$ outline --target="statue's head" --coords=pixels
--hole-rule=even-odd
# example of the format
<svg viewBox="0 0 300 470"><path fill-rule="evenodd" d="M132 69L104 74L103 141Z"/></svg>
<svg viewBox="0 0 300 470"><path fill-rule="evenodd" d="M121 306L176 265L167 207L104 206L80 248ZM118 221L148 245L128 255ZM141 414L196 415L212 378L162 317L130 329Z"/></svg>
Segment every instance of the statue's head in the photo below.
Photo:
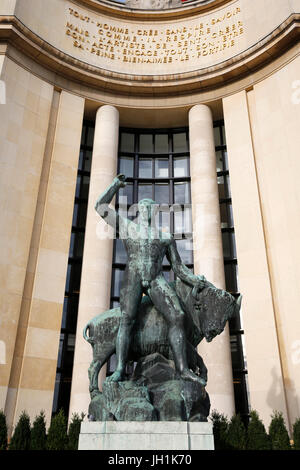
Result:
<svg viewBox="0 0 300 470"><path fill-rule="evenodd" d="M152 219L153 221L153 218L157 209L157 203L151 199L147 198L140 200L138 204L138 209L141 223L142 222L147 223L151 222Z"/></svg>

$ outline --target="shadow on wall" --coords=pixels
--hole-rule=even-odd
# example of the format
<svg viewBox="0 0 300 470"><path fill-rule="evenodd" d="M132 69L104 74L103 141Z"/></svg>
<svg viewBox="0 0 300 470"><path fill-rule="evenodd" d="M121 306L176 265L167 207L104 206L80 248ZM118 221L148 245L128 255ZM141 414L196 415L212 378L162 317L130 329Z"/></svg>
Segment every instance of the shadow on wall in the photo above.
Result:
<svg viewBox="0 0 300 470"><path fill-rule="evenodd" d="M272 377L272 383L267 396L267 403L272 410L283 411L282 407L283 403L286 403L288 416L289 420L291 415L290 410L294 410L293 411L292 415L300 416L299 403L294 389L293 382L289 379L284 379L284 386L287 391L288 404L286 401L286 397L284 392L281 387L281 377L277 373L274 366L271 371ZM290 431L292 431L292 422L286 424Z"/></svg>
<svg viewBox="0 0 300 470"><path fill-rule="evenodd" d="M272 383L267 396L267 403L272 410L276 410L283 411L282 409L282 405L285 401L284 391L283 391L282 387L281 378L277 373L275 368L274 366L271 370L272 379Z"/></svg>

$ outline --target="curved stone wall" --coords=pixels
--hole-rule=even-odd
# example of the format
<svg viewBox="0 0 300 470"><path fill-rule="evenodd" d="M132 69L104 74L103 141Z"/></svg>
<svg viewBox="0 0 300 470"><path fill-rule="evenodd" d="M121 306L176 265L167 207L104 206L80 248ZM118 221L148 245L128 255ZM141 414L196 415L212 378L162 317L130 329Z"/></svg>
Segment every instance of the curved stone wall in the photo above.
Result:
<svg viewBox="0 0 300 470"><path fill-rule="evenodd" d="M118 6L132 9L137 10L166 10L176 8L184 8L192 6L205 5L210 5L216 1L214 0L97 0L104 5L108 5L110 6L118 4Z"/></svg>
<svg viewBox="0 0 300 470"><path fill-rule="evenodd" d="M300 0L219 0L197 1L171 8L142 10L104 0L0 0L0 84L5 85L5 96L0 96L0 164L2 217L0 273L4 281L1 286L0 311L4 327L0 345L5 345L5 362L0 379L0 407L6 410L10 430L24 408L34 417L42 408L50 421L55 380L80 142L83 118L94 119L98 109L105 104L111 107L110 132L100 126L99 136L105 135L109 144L115 144L114 153L108 154L108 147L94 154L92 176L96 183L112 173L117 160L117 114L121 126L151 128L190 126L191 157L195 163L192 178L200 178L193 191L193 199L209 189L207 147L212 135L212 119L208 133L199 105L209 106L214 120L224 118L227 144L239 275L239 287L243 295L243 317L251 407L258 410L267 424L273 409L282 411L290 427L300 413L299 306L299 191L300 53L299 44ZM224 348L215 353L214 343L204 355L212 377L209 383L212 405L229 415L233 394L228 394L229 382L224 380ZM70 410L81 412L89 400L85 362L89 361L90 349L77 349L80 365L75 372ZM91 252L85 251L87 274L96 267L91 261L109 250L92 239ZM207 222L215 221L207 207L194 215L194 221L205 212ZM85 300L93 299L86 283L86 295L81 297L86 312ZM200 250L199 273L203 268L202 246L200 241L196 248ZM90 191L90 207L94 218L94 202L95 192ZM101 288L109 293L110 275L104 274L108 283ZM94 222L91 218L91 232L94 237Z"/></svg>
<svg viewBox="0 0 300 470"><path fill-rule="evenodd" d="M156 11L155 18L146 12L142 17L132 10L126 18L119 15L120 11L92 1L52 0L47 6L47 19L43 3L32 0L18 0L14 15L0 15L0 35L16 47L20 48L57 73L86 84L121 93L160 94L212 89L242 77L280 55L299 34L299 2L287 2L234 0L230 2L212 2L209 11L202 12L201 5L193 10L181 9L183 17L177 18L170 9L167 14Z"/></svg>

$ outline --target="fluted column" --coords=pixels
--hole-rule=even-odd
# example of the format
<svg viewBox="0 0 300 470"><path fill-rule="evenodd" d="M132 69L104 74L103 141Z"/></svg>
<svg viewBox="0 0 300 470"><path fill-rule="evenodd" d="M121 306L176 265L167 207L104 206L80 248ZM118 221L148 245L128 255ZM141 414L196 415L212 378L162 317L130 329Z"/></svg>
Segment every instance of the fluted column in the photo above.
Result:
<svg viewBox="0 0 300 470"><path fill-rule="evenodd" d="M216 171L216 161L212 114L210 108L205 105L195 105L189 112L191 185L193 228L194 269L196 274L202 274L217 287L225 288L222 240L220 218L218 189ZM207 390L210 396L211 408L226 414L230 417L234 412L234 399L232 370L228 324L223 333L215 338L211 344L203 343L199 346L199 352L202 356L208 369L208 381Z"/></svg>
<svg viewBox="0 0 300 470"><path fill-rule="evenodd" d="M110 296L113 246L113 234L96 212L94 208L97 198L111 182L116 175L117 167L119 122L119 112L114 106L103 106L97 110L96 121L88 205L82 270L78 314L74 362L69 416L74 412L86 412L90 401L88 375L88 368L92 359L92 348L83 338L82 331L87 322L95 316L110 308ZM103 369L99 379L104 376L105 372Z"/></svg>

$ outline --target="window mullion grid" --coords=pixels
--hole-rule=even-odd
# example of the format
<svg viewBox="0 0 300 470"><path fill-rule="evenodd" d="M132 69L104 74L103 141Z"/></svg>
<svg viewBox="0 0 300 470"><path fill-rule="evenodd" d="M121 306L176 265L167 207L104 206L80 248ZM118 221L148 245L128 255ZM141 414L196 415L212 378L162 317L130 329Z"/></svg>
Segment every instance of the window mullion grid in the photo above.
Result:
<svg viewBox="0 0 300 470"><path fill-rule="evenodd" d="M152 185L152 193L154 201L155 199L155 183L167 183L169 186L169 203L174 205L174 182L190 182L190 175L182 177L174 177L174 157L189 157L189 151L174 152L173 143L173 133L167 130L168 138L168 153L155 153L155 134L150 130L147 132L152 134L152 153L142 154L139 147L139 135L140 131L136 130L132 130L135 134L134 157L134 169L133 178L128 178L127 182L133 182L133 203L138 203L138 187L139 183L148 183ZM147 158L151 158L152 164L152 178L139 178L139 157ZM155 167L156 158L168 158L169 176L165 178L156 178ZM120 301L119 296L113 292L115 281L115 274L112 275L112 288L111 303ZM126 266L125 264L116 263L116 253L114 248L114 257L113 270L118 269L124 270ZM170 230L174 235L174 214L172 211L170 219ZM164 272L171 272L171 267L167 265L162 267ZM119 157L124 153L124 156L130 156L129 152L122 152L120 148ZM193 271L193 264L185 265ZM192 238L187 234L183 234L183 238Z"/></svg>
<svg viewBox="0 0 300 470"><path fill-rule="evenodd" d="M220 198L220 204L226 204L227 219L230 223L230 219L228 211L228 205L232 203L231 197L228 197L229 193L228 180L229 175L229 171L225 155L226 149L227 151L226 145L223 139L222 127L223 123L219 122L217 126L219 130L220 140L221 145L216 147L216 152L221 151L222 153L223 171L217 172L217 177L224 176L224 189L226 197L224 198ZM242 358L242 363L244 367L242 370L233 368L233 375L241 376L244 399L245 408L248 403L248 399L246 389L245 380L245 376L247 373L244 362L243 350L238 351ZM232 264L237 265L237 259L232 256L233 252L232 239L230 239L230 251L231 255L230 258L224 258L224 265ZM229 325L230 336L235 335L241 338L244 333L242 329L237 330L232 328L230 324ZM234 233L234 226L229 226L231 227L222 228L222 233ZM239 294L238 292L232 292L232 294L236 299ZM240 325L240 318L237 324ZM240 350L240 343L237 344Z"/></svg>
<svg viewBox="0 0 300 470"><path fill-rule="evenodd" d="M68 403L62 403L62 397L63 393L62 389L66 377L70 382L72 371L72 366L65 364L68 345L68 338L70 334L76 334L76 329L70 325L71 323L75 324L75 321L70 323L70 315L76 319L78 314L78 301L77 304L77 308L71 310L69 300L76 297L79 298L79 292L73 291L73 275L74 277L73 266L82 262L82 256L78 257L73 257L70 252L71 244L69 248L68 265L71 266L70 270L69 289L66 291L67 283L67 279L66 277L65 292L65 298L68 298L68 302L66 316L66 324L64 328L61 327L61 334L64 334L62 345L61 358L61 362L60 367L57 367L56 373L61 375L57 393L57 399L58 407L65 405L66 415L68 412ZM80 169L80 156L79 154L78 162L77 175L82 176L80 180L79 197L74 197L74 206L73 213L75 209L75 204L79 204L83 202L87 203L88 198L84 198L80 197L82 193L83 185L83 176L91 176L90 175L90 171L84 170L87 151L91 152L93 148L89 145L87 145L87 141L89 129L95 125L88 121L84 121L80 150L83 154L82 165ZM78 223L79 212L78 211L76 223L72 228L71 233L77 234L86 232L85 231L84 227L78 227L77 223ZM73 242L76 243L78 239ZM79 275L81 278L81 273Z"/></svg>
<svg viewBox="0 0 300 470"><path fill-rule="evenodd" d="M152 154L150 158L151 158L152 170L152 200L155 200L155 136L153 132L152 135Z"/></svg>
<svg viewBox="0 0 300 470"><path fill-rule="evenodd" d="M169 193L169 200L171 205L175 204L174 203L174 180L173 149L173 136L170 132L169 135L169 175L170 181L169 186L170 184ZM170 231L174 236L175 226L175 220L174 211L172 211L170 215Z"/></svg>
<svg viewBox="0 0 300 470"><path fill-rule="evenodd" d="M138 155L139 149L139 137L137 133L135 133L134 152L134 159L133 186L133 204L137 203L138 197L138 180L139 162L139 153Z"/></svg>

